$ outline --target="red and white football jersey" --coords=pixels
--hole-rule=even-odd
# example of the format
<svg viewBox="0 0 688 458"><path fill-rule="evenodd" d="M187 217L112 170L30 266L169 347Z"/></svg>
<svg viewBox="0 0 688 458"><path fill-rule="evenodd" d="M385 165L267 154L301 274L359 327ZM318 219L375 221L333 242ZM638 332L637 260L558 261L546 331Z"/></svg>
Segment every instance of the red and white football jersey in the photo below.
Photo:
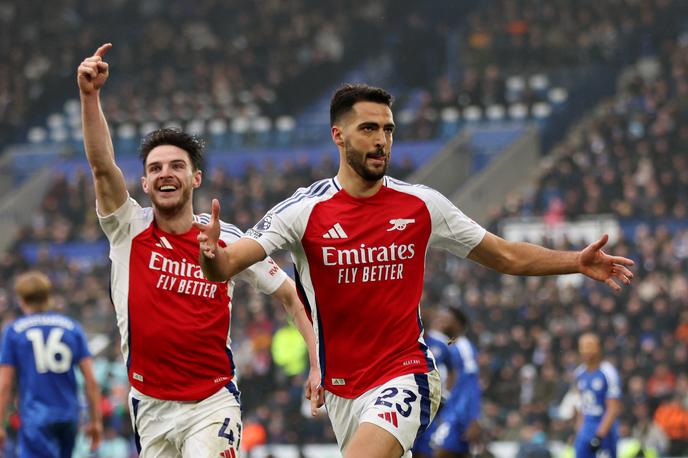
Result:
<svg viewBox="0 0 688 458"><path fill-rule="evenodd" d="M485 230L466 216L437 191L421 185L412 185L385 176L383 188L371 198L354 198L344 191L336 178L321 180L306 188L301 188L290 198L277 205L246 235L260 243L268 254L280 249L290 250L296 266L297 286L304 302L310 309L317 341L324 388L339 396L352 398L399 375L427 372L434 368L434 361L423 339L419 308L423 285L426 252L430 244L442 248L464 258L483 238Z"/></svg>
<svg viewBox="0 0 688 458"><path fill-rule="evenodd" d="M205 399L233 378L234 370L229 336L231 304L234 282L211 282L205 279L198 263L199 255L198 230L194 228L184 234L177 235L165 232L156 225L152 208L143 208L130 197L119 209L107 216L99 216L101 226L110 242L111 276L111 297L116 310L117 322L121 335L121 345L131 385L143 394L160 399L185 401ZM264 293L271 294L286 280L286 275L269 257L236 276ZM232 243L244 234L233 225L221 223L221 243ZM196 221L208 223L210 215L194 215Z"/></svg>

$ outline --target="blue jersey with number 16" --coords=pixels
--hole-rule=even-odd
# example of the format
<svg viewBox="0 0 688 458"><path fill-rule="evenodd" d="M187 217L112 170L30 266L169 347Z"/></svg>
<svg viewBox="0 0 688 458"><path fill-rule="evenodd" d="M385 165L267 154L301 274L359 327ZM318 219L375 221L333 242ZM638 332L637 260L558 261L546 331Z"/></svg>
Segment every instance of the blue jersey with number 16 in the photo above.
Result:
<svg viewBox="0 0 688 458"><path fill-rule="evenodd" d="M5 331L0 359L0 364L13 366L16 372L20 400L19 407L22 424L35 425L60 422L79 421L79 405L77 393L77 386L74 369L83 358L90 356L87 346L86 338L79 324L72 319L54 312L31 314L20 318L9 324Z"/></svg>

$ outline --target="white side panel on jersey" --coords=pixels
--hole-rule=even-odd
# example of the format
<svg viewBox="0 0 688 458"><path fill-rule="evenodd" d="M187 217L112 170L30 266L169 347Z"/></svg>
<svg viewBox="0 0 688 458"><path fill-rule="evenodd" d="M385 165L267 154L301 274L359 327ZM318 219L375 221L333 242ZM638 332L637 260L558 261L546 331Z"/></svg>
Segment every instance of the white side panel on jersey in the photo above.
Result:
<svg viewBox="0 0 688 458"><path fill-rule="evenodd" d="M621 389L618 372L616 370L609 362L603 361L600 366L600 370L606 379L607 383L606 399L617 399L621 397Z"/></svg>
<svg viewBox="0 0 688 458"><path fill-rule="evenodd" d="M428 344L425 342L424 337L425 330L423 327L423 331L419 333L417 340L421 346L424 350L425 357L431 361L434 368L439 369L435 356L432 352ZM421 305L419 302L417 309L417 317L419 322L421 322Z"/></svg>
<svg viewBox="0 0 688 458"><path fill-rule="evenodd" d="M295 266L300 266L301 270L298 272L301 282L300 282L306 297L310 311L315 338L316 357L319 362L321 357L320 353L321 349L320 345L319 324L319 318L314 289L310 271L310 267L302 247L299 246L298 250L292 252L291 255L294 262ZM297 258L301 258L304 262L297 262ZM323 369L321 366L321 372Z"/></svg>
<svg viewBox="0 0 688 458"><path fill-rule="evenodd" d="M455 344L463 361L464 367L464 372L468 374L477 373L478 371L478 366L472 346L469 340L464 336L460 336L455 343Z"/></svg>
<svg viewBox="0 0 688 458"><path fill-rule="evenodd" d="M111 290L112 300L115 308L117 323L121 337L121 346L124 362L128 362L128 332L129 328L128 319L128 306L129 288L137 285L130 285L130 256L133 239L147 228L153 220L153 212L151 208L143 208L130 196L125 203L111 214L103 217L99 215L100 224L110 243L110 252L109 256L112 262L111 275Z"/></svg>

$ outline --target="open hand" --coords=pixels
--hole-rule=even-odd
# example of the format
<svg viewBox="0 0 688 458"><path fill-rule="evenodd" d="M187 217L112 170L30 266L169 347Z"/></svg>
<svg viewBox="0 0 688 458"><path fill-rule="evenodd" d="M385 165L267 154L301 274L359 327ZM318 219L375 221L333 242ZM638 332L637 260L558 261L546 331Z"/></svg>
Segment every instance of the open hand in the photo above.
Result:
<svg viewBox="0 0 688 458"><path fill-rule="evenodd" d="M630 259L618 256L610 256L603 252L602 247L608 242L608 235L604 234L599 240L591 244L581 251L578 256L578 261L579 271L586 276L605 283L615 291L621 291L621 286L616 282L619 281L626 285L630 284L634 274L627 267L633 266L634 262Z"/></svg>

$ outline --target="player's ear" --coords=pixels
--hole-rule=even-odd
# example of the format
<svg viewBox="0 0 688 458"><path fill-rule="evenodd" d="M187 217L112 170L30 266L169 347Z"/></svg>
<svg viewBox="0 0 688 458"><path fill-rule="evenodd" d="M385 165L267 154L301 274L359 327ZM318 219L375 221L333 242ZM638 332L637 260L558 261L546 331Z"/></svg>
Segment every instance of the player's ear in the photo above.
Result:
<svg viewBox="0 0 688 458"><path fill-rule="evenodd" d="M343 128L339 125L336 124L331 127L331 134L333 141L337 146L344 147Z"/></svg>
<svg viewBox="0 0 688 458"><path fill-rule="evenodd" d="M199 168L199 170L195 170L193 173L193 189L197 188L201 185L202 181L202 172Z"/></svg>
<svg viewBox="0 0 688 458"><path fill-rule="evenodd" d="M142 177L141 178L141 183L143 191L147 194L149 193L149 188L147 180L145 176L144 176Z"/></svg>

